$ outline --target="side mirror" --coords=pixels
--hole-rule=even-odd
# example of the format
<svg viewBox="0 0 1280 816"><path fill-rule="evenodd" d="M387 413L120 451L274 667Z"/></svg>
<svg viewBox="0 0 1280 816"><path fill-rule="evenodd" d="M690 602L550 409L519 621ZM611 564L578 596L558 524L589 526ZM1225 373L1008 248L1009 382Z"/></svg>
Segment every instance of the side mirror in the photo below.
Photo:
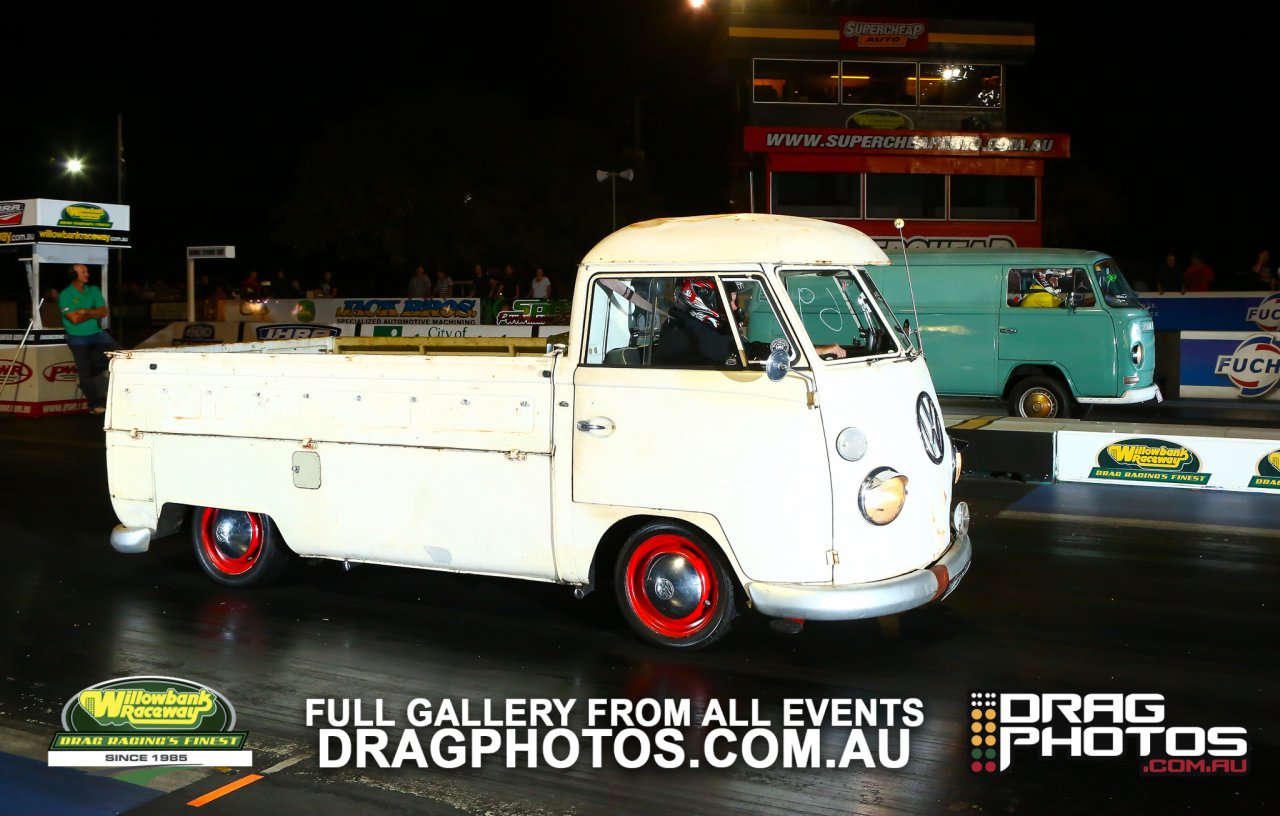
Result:
<svg viewBox="0 0 1280 816"><path fill-rule="evenodd" d="M1075 292L1068 295L1068 305L1072 308L1076 308L1082 305L1084 301L1084 293Z"/></svg>
<svg viewBox="0 0 1280 816"><path fill-rule="evenodd" d="M770 381L777 382L784 378L790 369L790 354L786 346L774 348L767 359L765 367L766 376Z"/></svg>

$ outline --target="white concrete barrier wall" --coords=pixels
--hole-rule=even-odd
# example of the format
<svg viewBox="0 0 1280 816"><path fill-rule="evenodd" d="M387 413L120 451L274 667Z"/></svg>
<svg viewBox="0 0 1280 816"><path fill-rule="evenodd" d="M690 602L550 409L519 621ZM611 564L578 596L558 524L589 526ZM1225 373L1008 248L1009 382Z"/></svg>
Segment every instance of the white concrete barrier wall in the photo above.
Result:
<svg viewBox="0 0 1280 816"><path fill-rule="evenodd" d="M1055 432L1055 481L1147 485L1156 487L1188 489L1215 489L1280 495L1280 430L1249 428L1206 428L1186 426L1140 426L1087 429L1083 422L1080 429L1062 429Z"/></svg>

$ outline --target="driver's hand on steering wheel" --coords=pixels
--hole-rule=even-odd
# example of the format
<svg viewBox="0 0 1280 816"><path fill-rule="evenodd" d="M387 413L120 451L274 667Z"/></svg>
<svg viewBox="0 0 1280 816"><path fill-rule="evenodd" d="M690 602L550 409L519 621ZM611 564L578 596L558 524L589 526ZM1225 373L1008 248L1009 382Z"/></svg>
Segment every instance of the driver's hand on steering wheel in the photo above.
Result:
<svg viewBox="0 0 1280 816"><path fill-rule="evenodd" d="M816 349L822 359L841 359L847 357L847 352L842 346L833 344L821 346Z"/></svg>

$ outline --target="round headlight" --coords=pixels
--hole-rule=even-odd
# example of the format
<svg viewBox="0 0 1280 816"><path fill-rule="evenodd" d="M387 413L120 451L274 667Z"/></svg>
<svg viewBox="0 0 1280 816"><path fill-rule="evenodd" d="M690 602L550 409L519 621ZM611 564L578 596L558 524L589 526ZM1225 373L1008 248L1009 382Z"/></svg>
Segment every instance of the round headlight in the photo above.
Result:
<svg viewBox="0 0 1280 816"><path fill-rule="evenodd" d="M957 535L962 536L967 535L970 524L970 512L966 502L960 501L955 506L952 519L954 529Z"/></svg>
<svg viewBox="0 0 1280 816"><path fill-rule="evenodd" d="M892 522L900 513L905 502L908 478L887 467L881 467L870 473L864 481L859 492L859 507L865 518L873 524L882 525Z"/></svg>
<svg viewBox="0 0 1280 816"><path fill-rule="evenodd" d="M866 435L856 428L846 428L838 436L836 440L837 451L841 457L848 461L856 461L862 458L867 451L868 441Z"/></svg>
<svg viewBox="0 0 1280 816"><path fill-rule="evenodd" d="M1133 346L1131 352L1133 364L1137 367L1141 367L1145 356L1144 345L1140 342L1136 342Z"/></svg>

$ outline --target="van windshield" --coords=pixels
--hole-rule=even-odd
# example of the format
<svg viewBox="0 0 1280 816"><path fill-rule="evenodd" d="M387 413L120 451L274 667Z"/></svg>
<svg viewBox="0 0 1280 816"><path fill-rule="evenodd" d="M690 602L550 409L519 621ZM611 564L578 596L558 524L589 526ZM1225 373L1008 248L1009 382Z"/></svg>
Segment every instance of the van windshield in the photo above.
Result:
<svg viewBox="0 0 1280 816"><path fill-rule="evenodd" d="M845 359L901 353L906 346L904 334L873 284L860 278L849 269L829 270L781 270L779 274L789 298L800 316L804 329L825 360L833 357L823 350L837 345L843 349Z"/></svg>
<svg viewBox="0 0 1280 816"><path fill-rule="evenodd" d="M1098 288L1107 305L1113 307L1141 306L1137 295L1130 285L1116 262L1111 259L1106 259L1093 264L1093 272Z"/></svg>

